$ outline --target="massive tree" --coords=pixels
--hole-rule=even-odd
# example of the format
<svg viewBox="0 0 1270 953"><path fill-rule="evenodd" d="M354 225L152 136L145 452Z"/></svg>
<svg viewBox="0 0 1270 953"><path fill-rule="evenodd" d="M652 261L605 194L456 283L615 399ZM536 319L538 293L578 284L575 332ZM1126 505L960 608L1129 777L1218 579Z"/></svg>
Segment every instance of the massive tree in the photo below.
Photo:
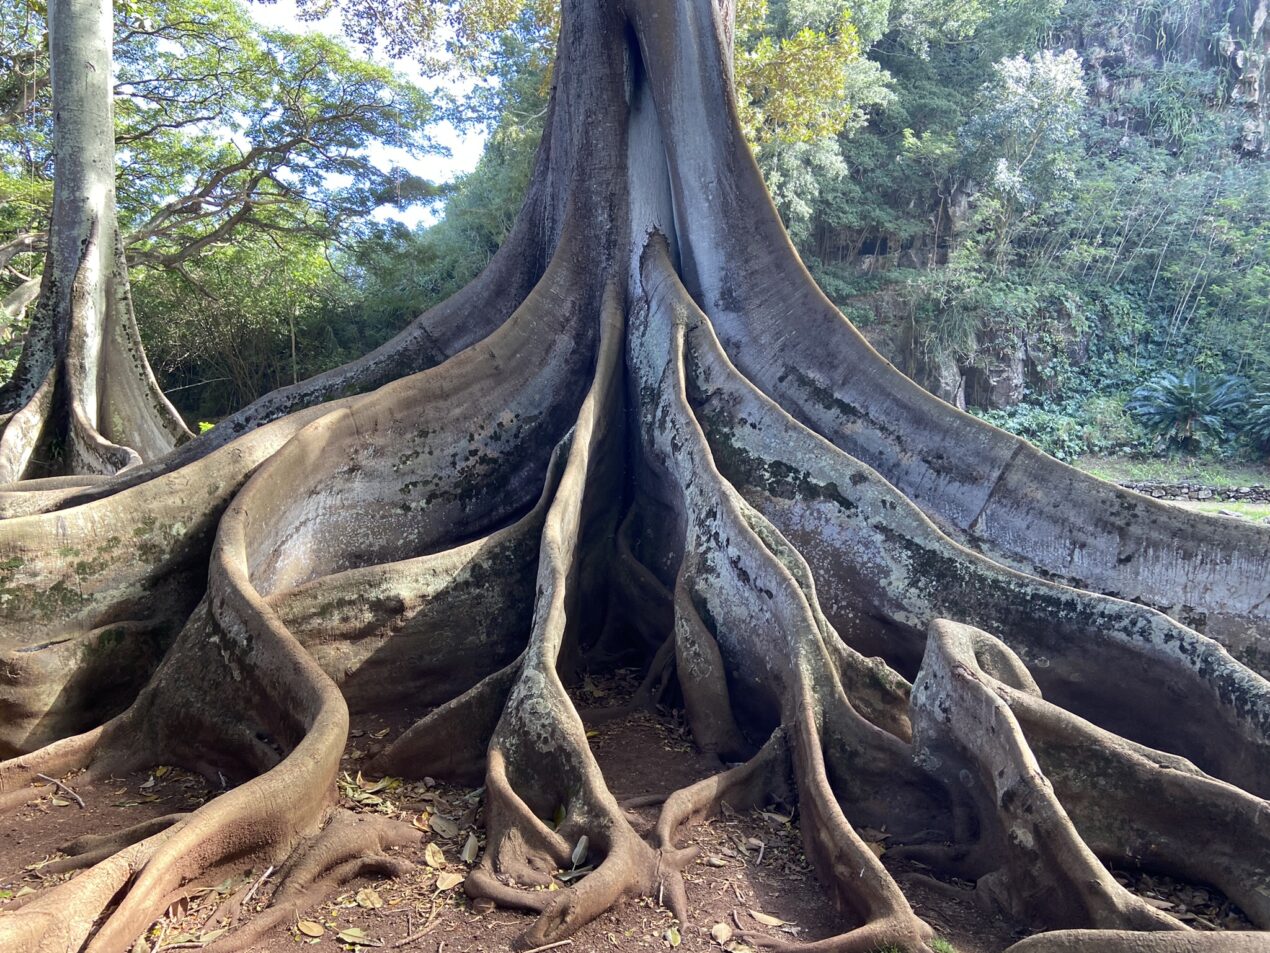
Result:
<svg viewBox="0 0 1270 953"><path fill-rule="evenodd" d="M1259 951L1266 934L1197 934L1123 889L1105 866L1122 863L1213 885L1270 930L1266 796L1270 788L1270 535L1264 527L1183 512L1082 475L931 397L879 358L815 287L790 246L739 127L730 74L731 4L714 0L564 0L549 119L524 209L506 244L476 281L367 358L269 395L165 457L103 481L20 484L0 494L0 597L5 667L0 689L0 807L25 803L39 775L92 779L153 764L180 764L228 786L197 810L79 844L84 872L0 913L0 946L15 951L122 950L192 885L250 866L282 866L273 909L214 945L237 950L331 882L402 867L386 850L419 834L396 822L358 820L331 807L351 711L417 716L374 761L380 773L485 783L485 849L465 884L468 894L534 912L524 944L553 943L625 897L648 895L689 919L681 830L717 808L794 800L805 848L842 914L843 934L795 947L818 951L926 950L932 933L857 830L884 826L895 849L974 884L975 898L1036 932L1014 951ZM652 841L639 838L606 785L567 687L580 671L633 655L648 659L652 684L673 671L697 745L724 762L719 776L668 795ZM585 834L597 868L565 890L542 890Z"/></svg>

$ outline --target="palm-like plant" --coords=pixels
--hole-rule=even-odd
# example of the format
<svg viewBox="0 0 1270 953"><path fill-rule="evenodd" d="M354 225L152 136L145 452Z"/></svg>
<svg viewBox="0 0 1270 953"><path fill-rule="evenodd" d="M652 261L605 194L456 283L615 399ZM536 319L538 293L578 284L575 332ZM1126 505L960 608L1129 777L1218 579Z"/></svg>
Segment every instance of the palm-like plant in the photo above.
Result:
<svg viewBox="0 0 1270 953"><path fill-rule="evenodd" d="M1167 371L1135 390L1126 408L1147 429L1168 445L1175 445L1187 452L1197 451L1209 440L1219 440L1226 435L1228 418L1242 410L1247 401L1247 384L1240 378L1231 376L1215 377L1200 374L1194 367L1179 375Z"/></svg>
<svg viewBox="0 0 1270 953"><path fill-rule="evenodd" d="M1270 452L1270 388L1259 392L1249 399L1247 405L1248 411L1243 429L1259 447Z"/></svg>

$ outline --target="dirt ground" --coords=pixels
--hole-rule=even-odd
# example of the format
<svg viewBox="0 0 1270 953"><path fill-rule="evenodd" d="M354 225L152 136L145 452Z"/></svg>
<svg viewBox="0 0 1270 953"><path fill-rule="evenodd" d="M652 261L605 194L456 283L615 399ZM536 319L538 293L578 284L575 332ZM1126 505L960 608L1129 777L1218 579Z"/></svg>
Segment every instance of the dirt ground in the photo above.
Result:
<svg viewBox="0 0 1270 953"><path fill-rule="evenodd" d="M416 863L413 872L401 880L357 882L263 937L252 949L267 953L376 949L444 953L508 950L531 921L527 915L473 905L461 891L462 876L481 851L481 792L438 784L366 777L357 767L406 727L355 717L339 785L343 807L400 818L421 829L421 844L400 852ZM627 901L587 926L558 949L565 953L623 950L748 951L760 936L807 940L829 937L844 929L802 852L796 813L789 805L771 804L764 811L728 812L685 833L683 845L696 844L700 855L685 873L692 922L679 927L653 900ZM174 768L160 769L78 788L73 777L63 779L85 805L54 785L32 789L32 802L0 822L0 910L13 907L73 874L47 872L60 846L84 834L107 832L171 813L192 809L217 792L201 778ZM602 683L588 679L576 694L598 760L619 802L666 793L721 770L719 764L695 751L680 712L664 709L610 718L604 712L627 697L637 673L629 669ZM132 953L198 949L263 909L275 888L272 872L253 871L241 877L198 889L168 910ZM919 865L887 861L885 831L862 831L903 885L916 910L957 953L997 953L1025 934L949 892L931 886ZM1122 883L1198 928L1248 929L1248 923L1221 898L1197 886L1118 871ZM642 834L654 827L658 808L629 809L628 816ZM561 879L586 876L587 861Z"/></svg>

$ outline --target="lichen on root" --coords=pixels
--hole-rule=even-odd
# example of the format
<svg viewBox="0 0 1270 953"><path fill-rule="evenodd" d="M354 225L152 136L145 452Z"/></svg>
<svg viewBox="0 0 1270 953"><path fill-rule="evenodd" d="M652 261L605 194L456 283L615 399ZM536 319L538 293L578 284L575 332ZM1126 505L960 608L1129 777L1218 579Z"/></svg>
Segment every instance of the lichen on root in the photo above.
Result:
<svg viewBox="0 0 1270 953"><path fill-rule="evenodd" d="M0 947L22 953L125 951L179 897L245 869L277 871L269 907L215 941L218 952L242 949L355 877L401 875L418 830L390 819L356 818L334 805L351 710L407 726L370 764L379 773L485 785L486 848L464 884L468 895L530 912L521 946L553 944L628 897L650 898L689 921L684 831L723 808L795 803L804 847L842 919L838 934L804 942L748 939L794 951L930 953L934 934L860 831L886 829L889 854L920 860L949 889L1031 933L1017 953L1248 951L1270 949L1265 820L1270 779L1269 532L1175 511L1091 480L922 394L870 350L815 288L790 247L739 130L728 81L728 5L708 0L566 0L553 99L532 189L506 247L475 283L368 358L265 398L204 437L116 475L35 480L0 488L0 812L23 805L42 775L92 780L166 763L204 774L220 794L189 812L95 833L54 864L75 877L0 911ZM636 704L680 700L698 747L718 758L718 774L666 796L654 831L641 838L608 788L569 690L585 671L634 659L648 667ZM1109 865L1153 871L1219 888L1263 933L1200 935L1121 888Z"/></svg>

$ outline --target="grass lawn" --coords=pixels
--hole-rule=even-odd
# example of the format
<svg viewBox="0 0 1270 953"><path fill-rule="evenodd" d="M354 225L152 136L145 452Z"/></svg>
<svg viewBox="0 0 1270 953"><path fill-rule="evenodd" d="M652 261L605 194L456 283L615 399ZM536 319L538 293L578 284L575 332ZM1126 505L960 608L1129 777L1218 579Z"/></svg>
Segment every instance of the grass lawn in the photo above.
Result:
<svg viewBox="0 0 1270 953"><path fill-rule="evenodd" d="M1164 501L1172 504L1205 513L1218 514L1224 512L1228 514L1233 514L1253 520L1270 521L1270 503L1258 503L1238 501L1230 501L1226 502L1209 500L1210 501Z"/></svg>
<svg viewBox="0 0 1270 953"><path fill-rule="evenodd" d="M1174 459L1165 458L1144 460L1110 457L1087 456L1074 461L1076 467L1097 477L1115 482L1195 483L1215 487L1238 487L1270 483L1270 464L1236 464L1180 458ZM1214 503L1212 507L1234 510L1237 504ZM1209 502L1195 505L1207 507Z"/></svg>

